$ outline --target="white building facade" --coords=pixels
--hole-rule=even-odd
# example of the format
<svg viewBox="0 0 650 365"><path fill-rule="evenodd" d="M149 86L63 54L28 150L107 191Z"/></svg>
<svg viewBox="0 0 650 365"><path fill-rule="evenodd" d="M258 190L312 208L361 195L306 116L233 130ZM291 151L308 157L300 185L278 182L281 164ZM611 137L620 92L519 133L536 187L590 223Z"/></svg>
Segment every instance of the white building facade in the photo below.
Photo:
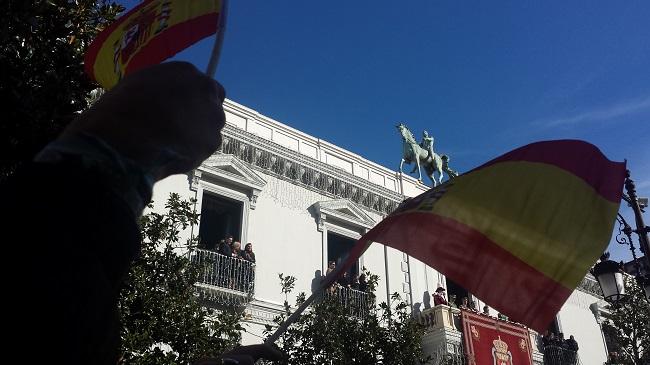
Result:
<svg viewBox="0 0 650 365"><path fill-rule="evenodd" d="M305 292L308 296L315 290L330 261L341 262L356 240L392 211L406 197L417 195L429 189L409 176L405 176L321 139L308 135L227 99L224 105L227 123L223 131L223 147L190 175L176 175L159 182L154 188L155 209L162 209L169 193L174 192L187 199L196 198L196 210L201 213L200 225L183 233L200 237L206 249L214 248L220 239L230 234L243 245L252 243L256 258L255 266L241 266L242 283L233 278L233 266L221 274L208 273L201 287L208 300L213 299L216 305L241 305L245 313L244 344L262 341L264 326L281 312L284 296L280 290L278 273L297 277L296 286L289 300L293 304L296 293ZM464 292L436 270L397 250L374 243L360 258L356 271L363 267L381 278L376 294L379 301L387 301L390 293L399 292L416 313L431 311L433 293L438 286L448 287L448 292ZM580 346L579 354L583 364L603 364L607 359L599 326L589 306L598 301L597 289L588 278L579 289L575 291L558 316L557 327L567 335L574 335ZM450 325L431 329L425 341L425 351L460 351L460 333ZM538 353L536 363L542 363ZM399 151L396 147L396 166Z"/></svg>

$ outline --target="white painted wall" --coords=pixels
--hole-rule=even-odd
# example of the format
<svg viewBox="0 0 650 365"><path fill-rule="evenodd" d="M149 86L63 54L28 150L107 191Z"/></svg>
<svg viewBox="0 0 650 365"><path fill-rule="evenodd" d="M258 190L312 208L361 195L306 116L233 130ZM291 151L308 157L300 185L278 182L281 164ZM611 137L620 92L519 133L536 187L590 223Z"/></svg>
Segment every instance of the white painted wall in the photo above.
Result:
<svg viewBox="0 0 650 365"><path fill-rule="evenodd" d="M573 334L579 346L579 356L582 364L586 365L591 364L597 365L602 364L606 361L607 356L600 328L594 316L590 310L589 305L600 300L598 298L579 290L575 290L564 305L558 314L558 318L560 329L566 338Z"/></svg>
<svg viewBox="0 0 650 365"><path fill-rule="evenodd" d="M268 308L277 308L285 300L280 291L278 276L279 272L297 277L296 287L289 300L294 303L296 294L300 292L311 293L312 286L316 283L315 272L322 269L326 251L323 245L323 232L319 231L313 209L315 203L334 199L286 180L274 177L254 168L255 173L267 182L258 197L255 209L248 208L248 217L245 235L254 245L257 261L255 301ZM405 175L400 183L398 173L325 141L308 135L262 115L255 111L228 100L225 104L226 114L228 123L296 151L304 155L338 167L352 174L406 196L415 196L427 190L426 186L418 183L411 177ZM387 301L387 291L391 294L397 291L405 300L411 294L413 302L422 310L432 305L430 296L439 285L445 285L444 276L418 260L408 257L410 274L405 272L407 257L401 252L374 242L362 257L362 265L380 277L376 294L379 301ZM601 332L588 306L598 298L576 290L559 314L560 324L566 336L573 334L580 345L580 356L584 365L601 364L605 361L605 350L602 344ZM201 187L196 193L190 190L187 175L175 175L156 184L153 197L156 210L161 211L170 192L176 192L185 198L196 197L199 201L197 208L199 212L202 195ZM249 330L258 336L262 335L263 325L248 323ZM243 344L259 343L261 339L245 332ZM362 208L376 223L382 219L380 215ZM189 237L190 229L183 233L183 238ZM198 235L198 227L194 227L194 234ZM232 194L243 194L234 190ZM484 305L479 301L479 309Z"/></svg>

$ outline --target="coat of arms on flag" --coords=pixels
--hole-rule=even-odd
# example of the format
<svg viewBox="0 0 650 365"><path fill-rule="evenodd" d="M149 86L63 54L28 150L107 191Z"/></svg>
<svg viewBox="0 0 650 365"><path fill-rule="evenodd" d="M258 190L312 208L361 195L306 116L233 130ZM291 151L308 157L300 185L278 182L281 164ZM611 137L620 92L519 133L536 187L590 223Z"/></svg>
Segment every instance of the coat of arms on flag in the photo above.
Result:
<svg viewBox="0 0 650 365"><path fill-rule="evenodd" d="M176 0L148 0L141 3L122 16L100 33L90 46L84 60L87 74L106 89L110 89L128 74L144 67L159 63L188 47L196 42L217 32L222 32L224 23L224 0L196 0L192 1Z"/></svg>

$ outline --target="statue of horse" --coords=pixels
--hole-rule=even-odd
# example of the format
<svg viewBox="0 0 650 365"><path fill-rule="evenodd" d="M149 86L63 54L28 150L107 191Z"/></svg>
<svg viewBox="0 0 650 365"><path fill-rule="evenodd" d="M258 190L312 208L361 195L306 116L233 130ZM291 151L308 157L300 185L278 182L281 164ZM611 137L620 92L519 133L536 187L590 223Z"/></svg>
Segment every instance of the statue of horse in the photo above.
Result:
<svg viewBox="0 0 650 365"><path fill-rule="evenodd" d="M411 132L406 125L401 123L396 126L402 136L403 144L402 159L401 159L399 171L403 174L403 165L405 161L408 164L415 163L418 173L418 181L423 182L422 179L421 167L424 167L426 174L432 182L434 187L442 183L443 173L443 162L441 157L434 152L431 157L428 150L420 146ZM438 172L438 180L434 176L434 172Z"/></svg>

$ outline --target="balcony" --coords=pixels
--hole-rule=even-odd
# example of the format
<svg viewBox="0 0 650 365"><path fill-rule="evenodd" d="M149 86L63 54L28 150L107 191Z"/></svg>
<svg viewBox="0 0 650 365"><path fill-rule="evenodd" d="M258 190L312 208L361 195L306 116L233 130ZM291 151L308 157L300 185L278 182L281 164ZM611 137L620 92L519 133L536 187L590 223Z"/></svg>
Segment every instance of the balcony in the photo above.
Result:
<svg viewBox="0 0 650 365"><path fill-rule="evenodd" d="M460 310L455 308L444 305L439 305L432 308L426 309L418 314L416 319L427 329L422 341L424 354L432 357L431 364L438 365L464 365L467 363L464 354L462 342L462 333L460 330Z"/></svg>
<svg viewBox="0 0 650 365"><path fill-rule="evenodd" d="M199 289L200 296L205 299L222 305L233 306L244 305L251 301L255 292L255 272L256 266L254 263L244 260L225 256L212 251L200 249L195 249L190 254L190 258L192 262L200 267L200 274L196 285Z"/></svg>
<svg viewBox="0 0 650 365"><path fill-rule="evenodd" d="M347 314L362 319L367 315L370 309L374 306L374 302L369 293L362 291L336 285L333 288L325 290L325 298L332 300L338 300L343 306Z"/></svg>
<svg viewBox="0 0 650 365"><path fill-rule="evenodd" d="M544 365L581 365L581 363L577 352L570 350L558 345L546 345L543 350L544 356Z"/></svg>

